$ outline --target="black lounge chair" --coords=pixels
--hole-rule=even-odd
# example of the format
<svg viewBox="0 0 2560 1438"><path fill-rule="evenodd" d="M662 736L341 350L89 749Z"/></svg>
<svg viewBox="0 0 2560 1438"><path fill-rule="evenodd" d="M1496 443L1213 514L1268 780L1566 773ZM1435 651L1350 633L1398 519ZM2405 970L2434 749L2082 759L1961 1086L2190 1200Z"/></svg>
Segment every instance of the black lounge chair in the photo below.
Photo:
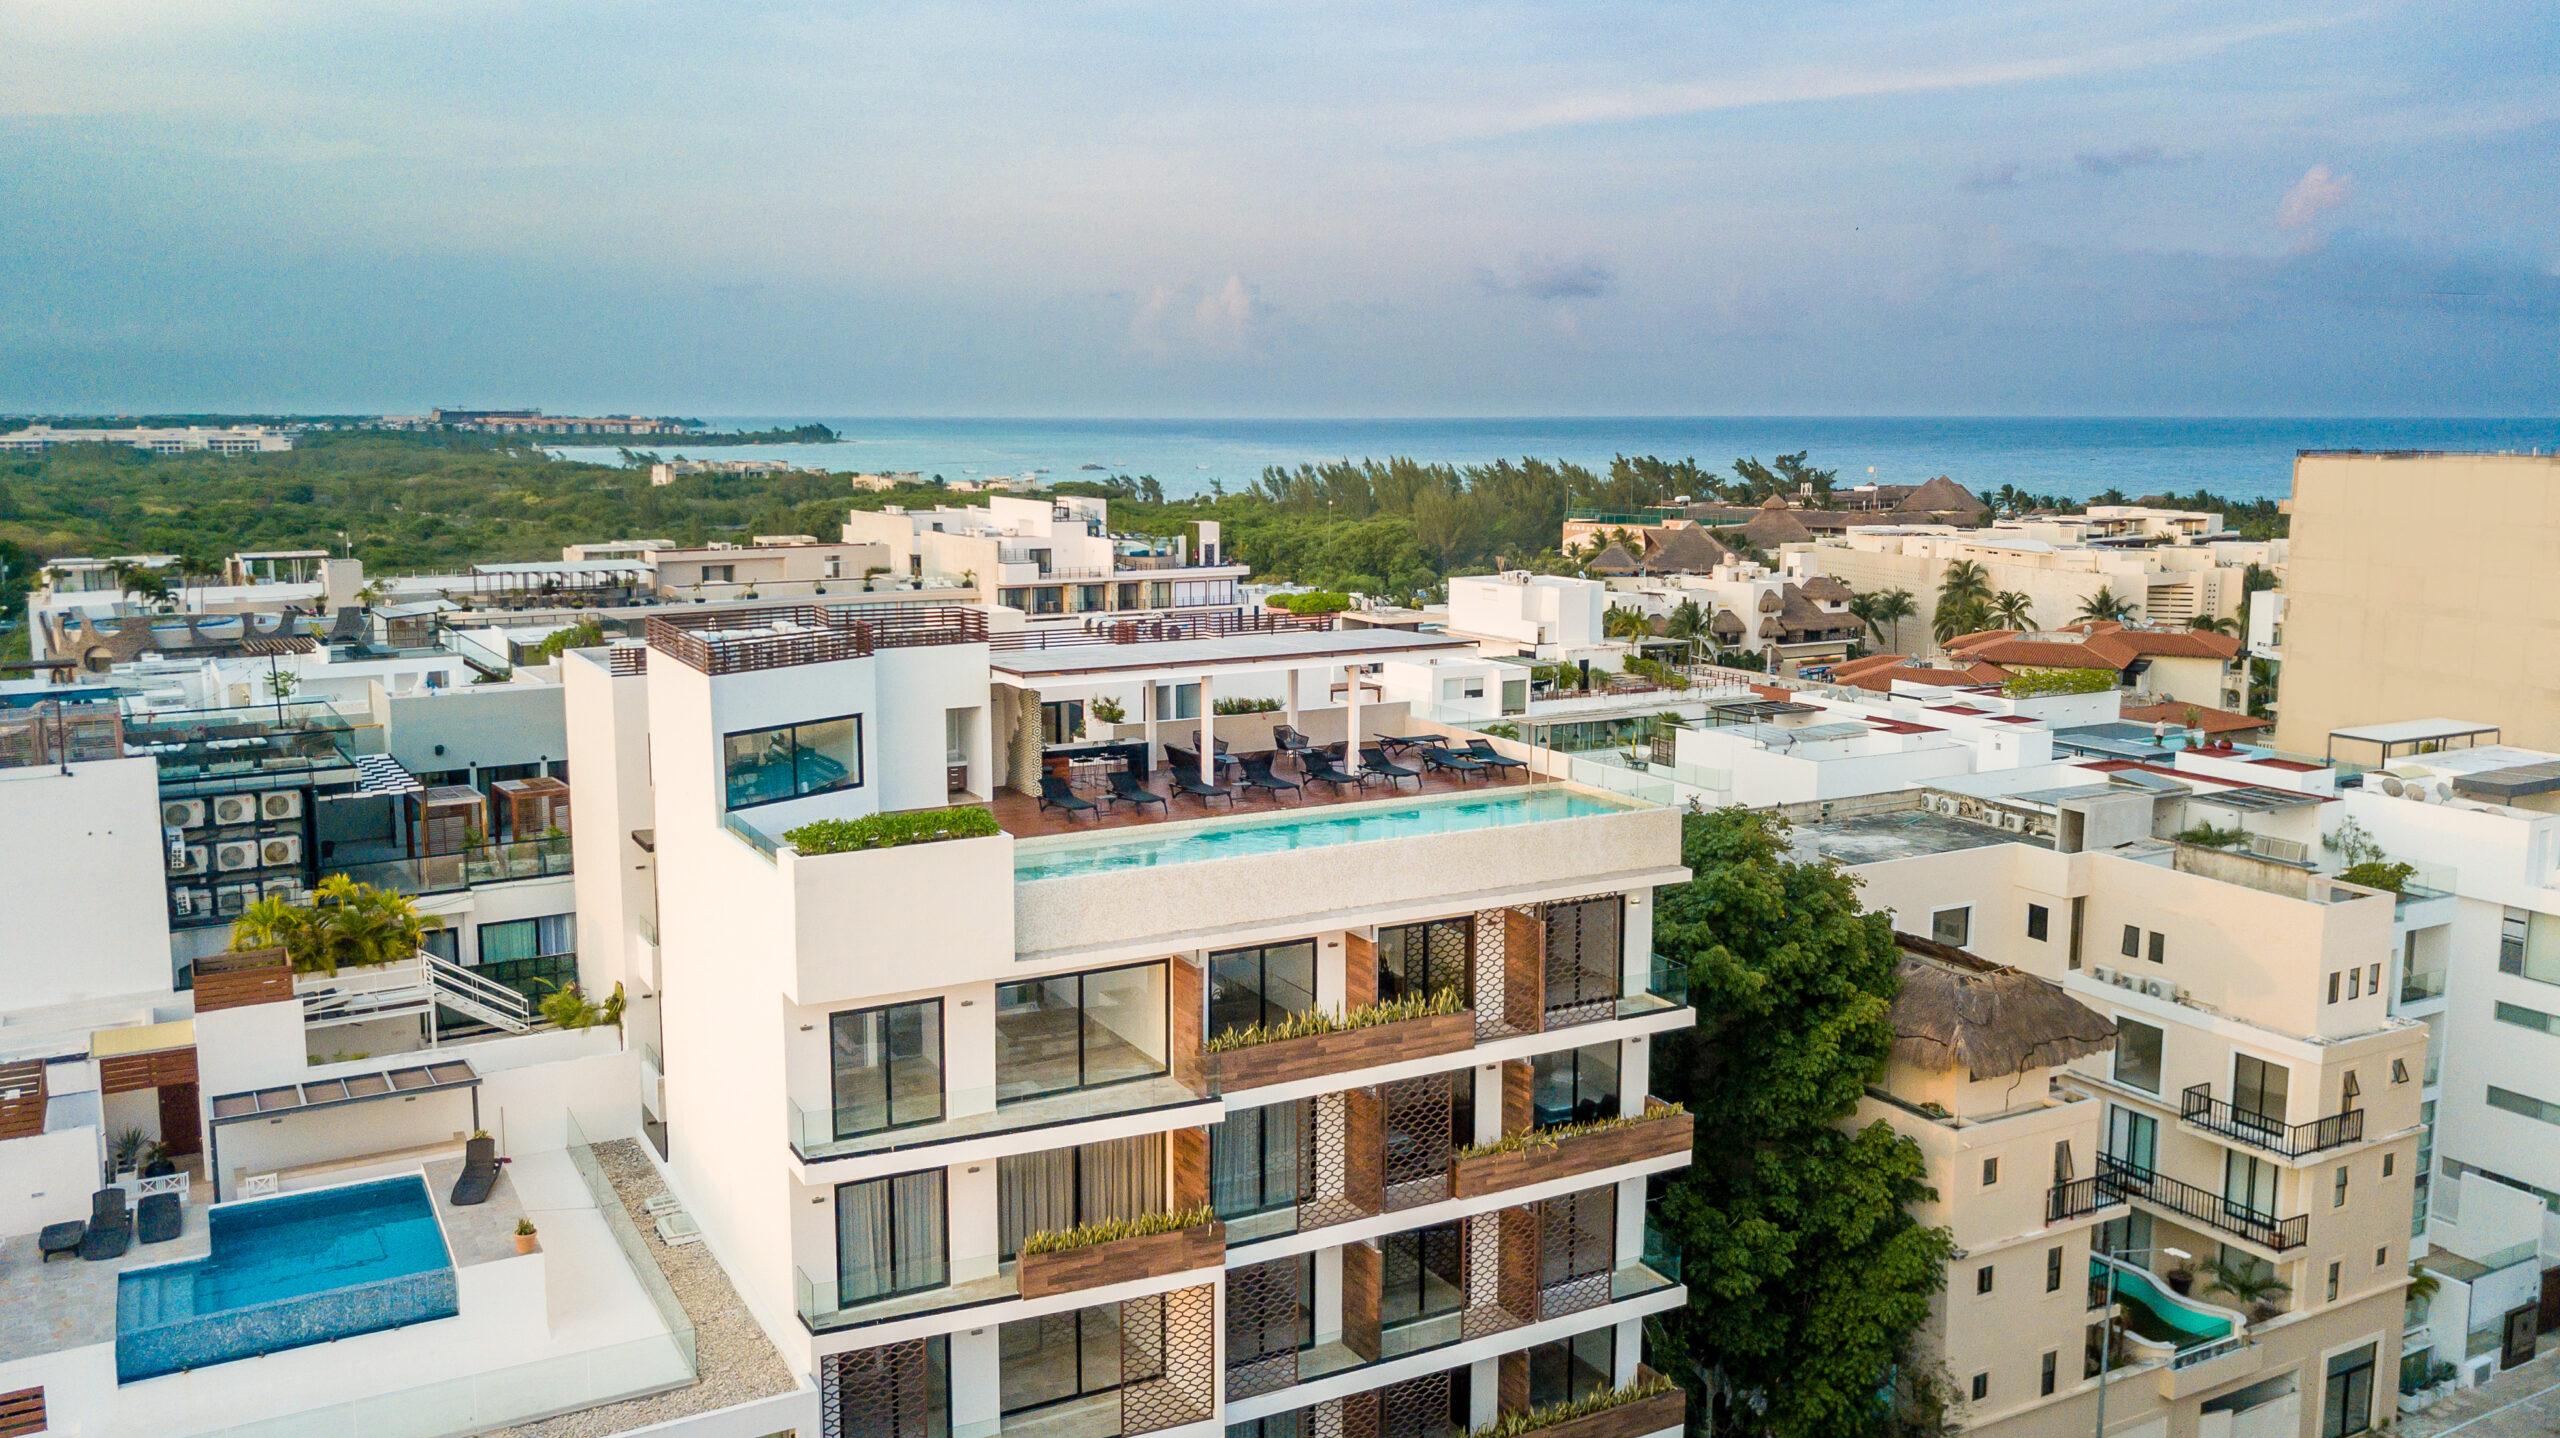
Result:
<svg viewBox="0 0 2560 1438"><path fill-rule="evenodd" d="M1366 770L1384 777L1391 785L1406 778L1412 778L1420 789L1421 775L1418 769L1395 763L1387 758L1382 746L1368 746L1361 751Z"/></svg>
<svg viewBox="0 0 2560 1438"><path fill-rule="evenodd" d="M1417 735L1377 735L1379 747L1389 753L1415 754L1424 748L1444 742L1440 736L1435 734Z"/></svg>
<svg viewBox="0 0 2560 1438"><path fill-rule="evenodd" d="M1267 791L1276 803L1279 790L1302 791L1303 785L1279 778L1273 773L1271 757L1251 757L1243 760L1243 786L1247 789Z"/></svg>
<svg viewBox="0 0 2560 1438"><path fill-rule="evenodd" d="M1278 724L1273 727L1272 736L1276 748L1275 759L1281 754L1302 760L1305 753L1311 746L1307 736L1290 725Z"/></svg>
<svg viewBox="0 0 2560 1438"><path fill-rule="evenodd" d="M132 1234L132 1218L125 1190L119 1186L98 1190L93 1196L93 1213L80 1249L81 1257L86 1261L104 1261L121 1257L130 1245Z"/></svg>
<svg viewBox="0 0 2560 1438"><path fill-rule="evenodd" d="M1176 770L1173 775L1173 782L1176 792L1200 800L1205 808L1211 800L1222 798L1233 804L1236 798L1234 790L1229 786L1203 783L1198 777L1196 771Z"/></svg>
<svg viewBox="0 0 2560 1438"><path fill-rule="evenodd" d="M175 1240L181 1235L183 1212L180 1196L173 1192L161 1192L144 1196L136 1207L135 1222L138 1239L145 1245Z"/></svg>
<svg viewBox="0 0 2560 1438"><path fill-rule="evenodd" d="M1103 804L1125 803L1141 809L1149 803L1168 808L1166 798L1145 788L1134 775L1124 770L1108 773L1110 791L1103 795Z"/></svg>
<svg viewBox="0 0 2560 1438"><path fill-rule="evenodd" d="M58 1256L77 1256L81 1251L87 1230L86 1221L70 1220L46 1225L39 1234L40 1261L48 1263Z"/></svg>
<svg viewBox="0 0 2560 1438"><path fill-rule="evenodd" d="M1041 778L1038 805L1040 813L1054 807L1068 812L1071 818L1076 812L1091 812L1099 819L1099 810L1094 803L1075 794L1066 782L1055 777L1045 775Z"/></svg>
<svg viewBox="0 0 2560 1438"><path fill-rule="evenodd" d="M1505 772L1516 769L1525 771L1528 766L1525 761L1503 755L1492 746L1489 741L1480 738L1470 741L1466 751L1467 756L1480 763Z"/></svg>
<svg viewBox="0 0 2560 1438"><path fill-rule="evenodd" d="M450 1204L455 1207L474 1206L487 1202L502 1169L493 1138L475 1136L467 1141L465 1163L450 1194Z"/></svg>
<svg viewBox="0 0 2560 1438"><path fill-rule="evenodd" d="M1345 783L1356 787L1367 784L1372 776L1350 772L1338 766L1331 755L1322 751L1312 749L1302 756L1308 782L1331 784L1338 792Z"/></svg>
<svg viewBox="0 0 2560 1438"><path fill-rule="evenodd" d="M1463 780L1470 774L1480 775L1490 773L1491 767L1451 747L1424 748L1422 758L1426 768L1456 774Z"/></svg>

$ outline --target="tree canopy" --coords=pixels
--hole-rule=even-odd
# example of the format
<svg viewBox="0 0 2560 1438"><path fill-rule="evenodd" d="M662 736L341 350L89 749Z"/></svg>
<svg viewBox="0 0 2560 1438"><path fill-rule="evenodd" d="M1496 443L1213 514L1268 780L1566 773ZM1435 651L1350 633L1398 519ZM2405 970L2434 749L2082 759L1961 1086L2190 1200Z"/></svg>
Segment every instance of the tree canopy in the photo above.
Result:
<svg viewBox="0 0 2560 1438"><path fill-rule="evenodd" d="M1686 965L1697 1030L1665 1036L1653 1058L1652 1088L1698 1116L1693 1165L1674 1177L1657 1212L1682 1243L1691 1303L1662 1322L1656 1362L1690 1387L1703 1432L1759 1438L1828 1438L1910 1432L1927 1425L1879 1395L1909 1384L1910 1342L1943 1278L1949 1238L1912 1220L1908 1205L1929 1198L1920 1151L1880 1122L1852 1131L1842 1126L1888 1054L1897 953L1888 916L1860 911L1853 881L1828 865L1788 859L1784 821L1735 807L1689 816L1684 827L1684 861L1696 877L1658 894L1654 934L1657 950Z"/></svg>

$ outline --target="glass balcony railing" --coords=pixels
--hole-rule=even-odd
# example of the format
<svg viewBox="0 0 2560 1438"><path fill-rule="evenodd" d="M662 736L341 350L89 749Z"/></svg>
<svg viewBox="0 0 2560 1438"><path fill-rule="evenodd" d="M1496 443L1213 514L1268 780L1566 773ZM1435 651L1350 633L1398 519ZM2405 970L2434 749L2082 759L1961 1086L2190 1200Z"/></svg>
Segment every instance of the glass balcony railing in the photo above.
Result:
<svg viewBox="0 0 2560 1438"><path fill-rule="evenodd" d="M797 1313L811 1333L823 1333L1018 1297L1019 1287L1013 1266L987 1254L926 1261L927 1272L913 1275L855 1272L837 1276L819 1276L794 1266Z"/></svg>
<svg viewBox="0 0 2560 1438"><path fill-rule="evenodd" d="M2403 974L2399 998L2404 1003L2412 1003L2445 996L2447 983L2447 971L2442 969L2430 970L2413 969Z"/></svg>
<svg viewBox="0 0 2560 1438"><path fill-rule="evenodd" d="M841 1124L833 1107L810 1106L786 1098L792 1148L805 1161L888 1153L1019 1130L1133 1115L1202 1104L1215 1094L1200 1094L1167 1076L1159 1075L1121 1083L1021 1098L1002 1085L951 1090L902 1102L900 1116L907 1121L890 1126Z"/></svg>
<svg viewBox="0 0 2560 1438"><path fill-rule="evenodd" d="M343 874L357 881L410 894L423 894L458 891L482 885L534 878L564 876L573 873L571 842L566 835L507 843L482 845L449 854L389 859L350 865L322 864L323 874Z"/></svg>

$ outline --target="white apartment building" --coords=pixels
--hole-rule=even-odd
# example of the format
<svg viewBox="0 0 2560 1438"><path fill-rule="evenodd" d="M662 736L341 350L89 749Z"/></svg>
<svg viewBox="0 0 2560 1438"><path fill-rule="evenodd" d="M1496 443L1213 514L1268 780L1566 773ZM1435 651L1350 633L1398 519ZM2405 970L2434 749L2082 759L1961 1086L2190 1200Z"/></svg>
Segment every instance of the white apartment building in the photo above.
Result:
<svg viewBox="0 0 2560 1438"><path fill-rule="evenodd" d="M1988 1026L2006 1012L2017 1027L1991 1046L2007 1058L1936 1076L1899 1058L1870 1109L1931 1153L1939 1201L1930 1213L1958 1234L1936 1329L1968 1430L2021 1435L2095 1431L2102 1384L2109 1434L2341 1435L2379 1428L2395 1413L2413 1197L2424 1131L2419 1108L2427 1029L2392 1013L2384 978L2397 959L2394 896L2268 859L2152 838L2164 797L2126 779L2041 790L2025 770L2005 789L1987 782L1787 808L1801 852L1839 861L1925 954L1957 950L1951 982L2040 980L2113 1025L2112 1044L2097 1045L2048 998L2008 1011L1987 1003L1966 1011ZM2036 1061L2040 1042L2070 1059Z"/></svg>
<svg viewBox="0 0 2560 1438"><path fill-rule="evenodd" d="M157 454L204 452L227 454L282 452L293 450L296 438L295 431L262 426L64 429L37 423L19 430L0 432L0 453L41 454L59 445L104 444L129 447Z"/></svg>
<svg viewBox="0 0 2560 1438"><path fill-rule="evenodd" d="M1640 1379L1642 1320L1686 1299L1644 1211L1646 1180L1687 1162L1688 1119L1647 1105L1650 1041L1693 1020L1653 972L1652 891L1682 880L1676 811L1519 776L1397 765L1403 794L1281 771L1301 792L1162 814L1167 775L1214 778L1221 730L1245 753L1283 717L1296 732L1355 739L1348 761L1407 727L1404 707L1366 693L1372 665L1468 651L1447 636L1276 627L1171 640L989 633L981 612L805 625L660 618L645 645L574 654L565 668L578 786L582 929L592 952L624 955L645 1120L667 1181L783 1364L816 1395L810 1435L1450 1434L1530 1406L1624 1388ZM827 824L937 818L956 830L830 853ZM1108 749L1150 800L1118 807L1060 777ZM1638 1438L1680 1426L1678 1397L1613 1408L1607 1432ZM1084 744L1046 720L1108 699L1138 719ZM1136 1222L1148 1236L1066 1242L1081 1225ZM1221 716L1217 699L1270 694L1285 708ZM1160 719L1160 696L1190 694L1190 716ZM1552 1147L1521 1148L1524 1135L1576 1125Z"/></svg>
<svg viewBox="0 0 2560 1438"><path fill-rule="evenodd" d="M1164 618L1189 613L1239 611L1238 586L1250 571L1224 551L1216 521L1193 521L1190 534L1167 538L1116 534L1109 529L1108 500L1084 496L1022 498L995 494L986 506L911 510L901 506L850 513L842 534L846 543L881 546L892 575L938 589L956 585L976 591L977 603L1017 609L1034 625L1086 626L1122 616Z"/></svg>

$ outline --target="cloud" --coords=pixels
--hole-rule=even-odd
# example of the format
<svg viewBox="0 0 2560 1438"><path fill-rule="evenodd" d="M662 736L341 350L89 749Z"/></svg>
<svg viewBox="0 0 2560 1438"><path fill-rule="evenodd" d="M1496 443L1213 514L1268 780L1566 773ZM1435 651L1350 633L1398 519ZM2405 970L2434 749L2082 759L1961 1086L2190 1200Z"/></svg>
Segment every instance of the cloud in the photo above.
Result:
<svg viewBox="0 0 2560 1438"><path fill-rule="evenodd" d="M1968 192L1979 193L2016 188L2021 181L2024 167L2015 160L1989 165L1977 165L1961 184L1961 188Z"/></svg>
<svg viewBox="0 0 2560 1438"><path fill-rule="evenodd" d="M2352 175L2333 174L2325 164L2314 164L2289 191L2282 201L2277 221L2278 228L2289 231L2306 231L2325 213L2345 203L2353 194Z"/></svg>
<svg viewBox="0 0 2560 1438"><path fill-rule="evenodd" d="M1132 317L1130 331L1133 344L1140 351L1162 362L1183 354L1240 360L1254 356L1262 330L1275 308L1261 299L1258 287L1231 273L1224 285L1212 291L1195 284L1155 286Z"/></svg>
<svg viewBox="0 0 2560 1438"><path fill-rule="evenodd" d="M1614 272L1594 256L1568 259L1552 255L1522 254L1509 274L1478 268L1477 283L1487 294L1516 295L1539 300L1596 298L1608 293L1615 283Z"/></svg>
<svg viewBox="0 0 2560 1438"><path fill-rule="evenodd" d="M2100 177L2111 177L2126 170L2157 167L2176 163L2166 157L2158 145L2144 144L2110 152L2081 152L2075 155L2075 164L2083 173Z"/></svg>

